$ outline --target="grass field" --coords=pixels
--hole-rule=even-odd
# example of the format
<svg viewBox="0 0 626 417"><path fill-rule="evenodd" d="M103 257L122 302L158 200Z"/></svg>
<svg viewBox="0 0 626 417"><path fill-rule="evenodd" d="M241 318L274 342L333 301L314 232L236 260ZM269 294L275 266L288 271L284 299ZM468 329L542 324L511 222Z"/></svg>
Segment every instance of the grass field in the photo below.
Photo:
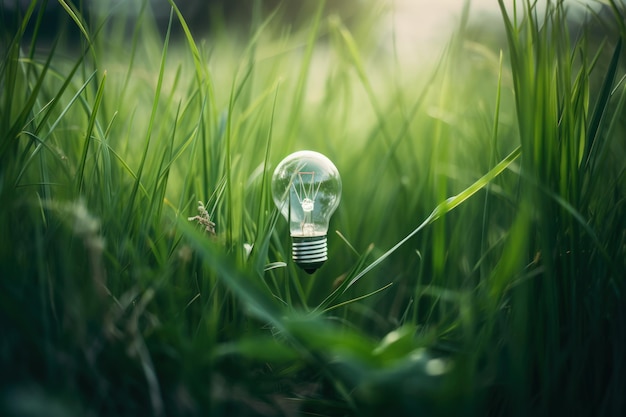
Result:
<svg viewBox="0 0 626 417"><path fill-rule="evenodd" d="M506 416L551 415L625 416L626 342L626 92L623 42L626 36L624 3L608 0L603 13L590 11L584 24L568 30L566 6L555 0L542 12L530 2L519 0L514 8L500 2L501 18L486 28L467 18L472 9L466 4L458 26L435 60L419 61L378 38L372 28L383 9L374 8L352 21L324 11L324 2L306 2L313 12L300 26L285 26L281 10L265 11L256 0L249 27L235 31L216 21L207 37L192 33L173 2L168 29L159 32L145 1L133 26L123 12L84 18L79 6L60 0L65 10L56 39L39 35L45 17L35 4L0 30L0 414L7 416L340 416L421 415ZM311 276L292 263L289 229L271 199L270 182L274 167L287 155L305 148L326 154L342 173L343 199L329 227L329 261Z"/></svg>

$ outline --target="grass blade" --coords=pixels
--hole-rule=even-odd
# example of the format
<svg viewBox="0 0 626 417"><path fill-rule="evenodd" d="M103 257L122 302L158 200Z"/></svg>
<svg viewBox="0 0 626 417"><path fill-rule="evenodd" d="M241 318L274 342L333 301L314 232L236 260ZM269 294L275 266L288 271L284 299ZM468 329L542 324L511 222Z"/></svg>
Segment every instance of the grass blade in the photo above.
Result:
<svg viewBox="0 0 626 417"><path fill-rule="evenodd" d="M133 213L138 190L140 188L144 167L148 156L154 127L162 89L165 70L165 66L168 50L170 35L172 26L173 8L170 15L162 52L156 88L152 105L151 113L145 138L145 145L136 175L137 177L135 181L127 204L126 221L126 225L125 230L129 228Z"/></svg>
<svg viewBox="0 0 626 417"><path fill-rule="evenodd" d="M89 33L86 28L82 20L79 16L79 13L74 10L72 6L68 4L65 0L57 0L60 5L66 12L75 23L87 41L88 44L92 44L92 42Z"/></svg>
<svg viewBox="0 0 626 417"><path fill-rule="evenodd" d="M470 198L480 190L485 187L511 165L521 154L521 147L518 147L486 174L460 193L439 204L427 218L415 229L404 238L369 265L348 282L343 291L345 291L382 262L389 256L427 226L435 221L443 215L451 211Z"/></svg>
<svg viewBox="0 0 626 417"><path fill-rule="evenodd" d="M600 146L597 142L601 133L601 123L606 113L613 88L616 75L618 69L619 59L621 52L622 41L620 37L615 48L597 100L587 133L587 139L585 149L583 156L584 163L583 170L587 170L591 163L596 148Z"/></svg>

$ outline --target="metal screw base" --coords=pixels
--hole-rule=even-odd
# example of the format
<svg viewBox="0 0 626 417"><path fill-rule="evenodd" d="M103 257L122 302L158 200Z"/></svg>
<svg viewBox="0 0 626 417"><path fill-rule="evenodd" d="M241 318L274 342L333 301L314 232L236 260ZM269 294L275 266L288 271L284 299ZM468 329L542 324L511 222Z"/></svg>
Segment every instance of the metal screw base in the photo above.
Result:
<svg viewBox="0 0 626 417"><path fill-rule="evenodd" d="M310 274L316 271L327 259L327 239L326 234L322 236L306 237L292 237L292 257L296 264Z"/></svg>

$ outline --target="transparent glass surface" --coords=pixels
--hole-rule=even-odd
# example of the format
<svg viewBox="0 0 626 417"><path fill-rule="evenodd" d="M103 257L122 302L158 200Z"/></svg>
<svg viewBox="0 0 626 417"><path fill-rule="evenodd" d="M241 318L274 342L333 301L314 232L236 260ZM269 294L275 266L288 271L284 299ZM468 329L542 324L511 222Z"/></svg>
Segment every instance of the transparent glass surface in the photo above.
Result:
<svg viewBox="0 0 626 417"><path fill-rule="evenodd" d="M288 156L279 163L273 175L272 182L272 194L275 203L289 223L291 236L300 237L306 237L323 236L327 234L330 218L336 209L340 201L342 187L340 175L334 164L325 155L312 151L299 151Z"/></svg>

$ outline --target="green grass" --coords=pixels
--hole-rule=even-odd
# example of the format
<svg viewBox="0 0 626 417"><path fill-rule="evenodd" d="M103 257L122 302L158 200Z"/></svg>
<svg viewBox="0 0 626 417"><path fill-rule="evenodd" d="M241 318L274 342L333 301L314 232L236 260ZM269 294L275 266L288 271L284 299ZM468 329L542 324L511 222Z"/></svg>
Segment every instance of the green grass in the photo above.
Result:
<svg viewBox="0 0 626 417"><path fill-rule="evenodd" d="M370 27L378 10L349 23L325 12L323 1L300 29L285 26L281 8L265 15L257 1L248 36L220 25L206 39L194 36L174 6L166 33L159 32L145 3L132 29L120 13L84 19L79 6L62 1L65 14L58 37L51 42L38 34L44 17L34 6L0 32L0 410L5 416L67 415L360 415L625 415L626 335L626 176L624 53L624 5L610 0L605 15L589 11L587 21L573 33L565 29L566 9L556 1L543 12L520 0L514 9L501 6L501 18L491 31L480 30L468 19L469 5L438 61L407 67L399 49L382 47ZM341 171L344 193L329 230L329 261L311 277L291 263L288 227L273 205L269 182L274 168L284 156L302 148L325 153ZM214 232L190 218L202 215L198 201L215 224Z"/></svg>

